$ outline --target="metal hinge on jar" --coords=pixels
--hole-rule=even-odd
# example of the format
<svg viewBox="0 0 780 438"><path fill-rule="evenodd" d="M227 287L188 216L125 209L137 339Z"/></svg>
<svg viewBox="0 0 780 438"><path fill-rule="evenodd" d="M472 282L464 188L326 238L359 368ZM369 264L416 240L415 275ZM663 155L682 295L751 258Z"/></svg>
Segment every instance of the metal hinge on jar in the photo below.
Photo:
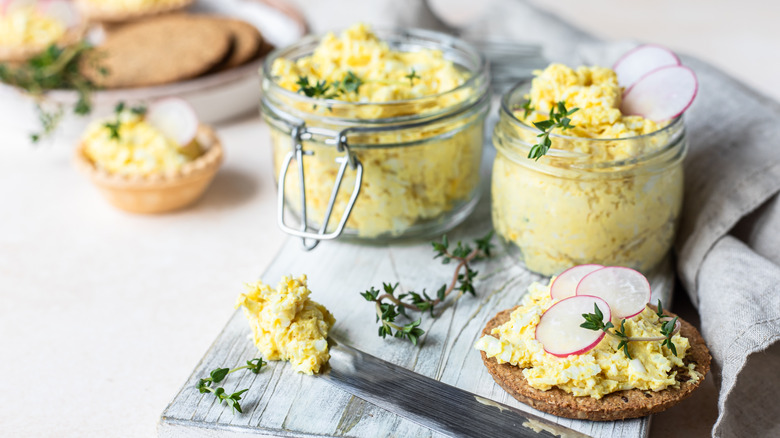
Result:
<svg viewBox="0 0 780 438"><path fill-rule="evenodd" d="M278 182L278 224L284 232L301 238L304 247L307 251L315 248L320 241L335 239L342 233L359 194L362 181L363 167L360 162L350 150L347 140L348 129L338 132L321 128L307 127L304 123L291 127L292 149L285 157L281 167ZM307 218L306 195L303 160L304 156L312 156L315 152L303 150L303 141L310 140L315 136L325 137L324 143L335 146L339 152L345 154L336 160L340 165L321 225L318 230L310 229ZM301 201L300 216L301 223L298 229L289 226L285 221L285 196L286 178L289 167L293 159L297 162ZM340 187L344 177L347 167L356 172L355 184L343 214L336 227L333 231L326 233Z"/></svg>

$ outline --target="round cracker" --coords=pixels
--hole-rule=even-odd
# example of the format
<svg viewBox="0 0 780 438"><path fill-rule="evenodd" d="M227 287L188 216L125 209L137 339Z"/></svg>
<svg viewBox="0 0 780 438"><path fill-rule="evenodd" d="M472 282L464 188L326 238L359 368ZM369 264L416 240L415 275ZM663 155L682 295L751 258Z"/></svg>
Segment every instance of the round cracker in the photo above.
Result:
<svg viewBox="0 0 780 438"><path fill-rule="evenodd" d="M689 396L703 381L710 368L711 357L702 336L695 327L680 318L681 326L680 333L689 340L691 346L683 360L685 364L694 363L701 377L698 381L691 380L687 368L676 368L679 388L671 387L657 392L634 389L615 392L598 399L587 396L575 396L556 387L546 391L539 390L530 386L520 368L507 363L500 364L493 358L489 358L481 351L483 361L496 383L516 399L538 410L563 417L596 421L610 421L644 416L662 411L678 403ZM491 331L509 320L513 308L502 311L489 321L483 331L483 335L491 335ZM675 317L668 310L666 314Z"/></svg>
<svg viewBox="0 0 780 438"><path fill-rule="evenodd" d="M128 88L159 85L192 78L207 72L224 60L231 48L232 36L228 30L216 23L187 15L166 15L128 24L109 33L102 45L95 49L93 54L82 62L81 68L83 75L98 86L106 88ZM107 69L107 75L101 72L100 67Z"/></svg>
<svg viewBox="0 0 780 438"><path fill-rule="evenodd" d="M242 20L223 17L207 17L207 19L213 20L220 25L226 28L231 34L233 38L233 47L230 55L223 65L223 69L229 69L243 64L253 59L258 53L263 45L264 40L258 29L253 25Z"/></svg>
<svg viewBox="0 0 780 438"><path fill-rule="evenodd" d="M117 23L155 16L182 10L193 4L195 0L169 0L165 2L158 2L136 10L129 10L125 8L113 6L106 4L95 4L89 0L75 0L75 4L84 18L90 21L96 22Z"/></svg>

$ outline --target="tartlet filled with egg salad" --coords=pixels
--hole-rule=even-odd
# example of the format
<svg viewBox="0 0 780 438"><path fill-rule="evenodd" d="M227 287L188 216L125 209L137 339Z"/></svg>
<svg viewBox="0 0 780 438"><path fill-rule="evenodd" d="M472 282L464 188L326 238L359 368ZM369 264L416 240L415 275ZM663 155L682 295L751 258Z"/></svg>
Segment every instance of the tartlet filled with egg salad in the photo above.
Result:
<svg viewBox="0 0 780 438"><path fill-rule="evenodd" d="M63 46L75 43L81 39L84 34L85 27L80 18L74 15L66 18L67 11L57 11L50 7L50 2L41 2L37 4L4 2L0 7L0 63L24 61L37 55L53 45ZM61 0L52 3L56 3L58 7L68 8L67 3Z"/></svg>
<svg viewBox="0 0 780 438"><path fill-rule="evenodd" d="M167 112L173 107L173 118L179 117L177 108L184 108L186 123L155 123L150 118L146 107L140 106L131 108L122 104L118 105L113 115L92 121L83 133L76 151L76 161L79 168L86 173L112 205L124 210L137 213L158 213L175 210L191 204L201 196L214 177L223 159L223 152L221 143L212 128L198 122L188 105L178 99L167 99L150 107L153 112L156 105ZM192 134L179 135L178 130L191 130ZM153 120L167 120L164 116L154 116Z"/></svg>

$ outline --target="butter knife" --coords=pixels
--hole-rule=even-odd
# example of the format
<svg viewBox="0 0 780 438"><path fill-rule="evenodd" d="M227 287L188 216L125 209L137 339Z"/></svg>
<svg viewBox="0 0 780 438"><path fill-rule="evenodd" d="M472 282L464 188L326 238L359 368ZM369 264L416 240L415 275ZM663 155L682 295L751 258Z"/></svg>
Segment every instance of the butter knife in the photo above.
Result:
<svg viewBox="0 0 780 438"><path fill-rule="evenodd" d="M487 438L504 437L555 437L580 438L589 436L550 421L413 372L331 339L329 368L322 373L321 377L336 387L377 406L436 432L451 436L483 437Z"/></svg>

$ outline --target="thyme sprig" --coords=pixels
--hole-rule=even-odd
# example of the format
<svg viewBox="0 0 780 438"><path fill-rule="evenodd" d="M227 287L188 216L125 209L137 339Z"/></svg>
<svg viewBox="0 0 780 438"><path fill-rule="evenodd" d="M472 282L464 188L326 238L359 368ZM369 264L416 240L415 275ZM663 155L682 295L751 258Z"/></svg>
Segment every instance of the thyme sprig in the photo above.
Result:
<svg viewBox="0 0 780 438"><path fill-rule="evenodd" d="M228 394L223 387L215 387L212 385L221 382L230 374L243 369L247 369L257 375L266 363L262 358L255 358L246 362L246 365L232 369L226 368L216 368L210 372L210 376L199 380L196 387L202 394L210 392L220 401L220 405L223 401L235 411L242 413L242 409L240 405L241 395L245 393L248 389L244 389Z"/></svg>
<svg viewBox="0 0 780 438"><path fill-rule="evenodd" d="M414 79L421 79L421 78L416 72L414 68L412 68L409 74L405 75L404 77L409 80L410 84L410 86L414 86Z"/></svg>
<svg viewBox="0 0 780 438"><path fill-rule="evenodd" d="M24 90L36 99L36 107L41 125L41 131L31 134L30 138L34 142L52 134L56 129L64 113L62 105L49 102L44 106L43 98L46 91L56 89L71 89L77 92L78 98L72 109L73 113L79 115L85 115L90 113L92 108L91 94L97 87L81 73L80 64L84 55L93 48L88 42L80 42L63 48L53 44L41 53L31 58L21 65L15 66L4 63L0 64L0 81ZM102 76L108 74L107 70L99 66L95 66ZM98 57L94 57L93 62L97 62Z"/></svg>
<svg viewBox="0 0 780 438"><path fill-rule="evenodd" d="M298 92L312 98L331 99L350 93L357 93L363 82L360 78L351 71L348 71L346 75L341 80L330 83L326 80L321 80L311 83L308 76L299 76L298 80L295 84L299 87Z"/></svg>
<svg viewBox="0 0 780 438"><path fill-rule="evenodd" d="M436 306L444 302L453 291L458 291L457 299L464 294L468 293L472 295L476 294L474 283L478 271L472 269L470 263L491 256L493 230L486 235L474 241L474 247L458 242L452 250L445 234L440 241L431 242L435 253L434 259L441 258L441 264L448 264L453 261L457 262L452 279L438 288L435 297L430 296L424 288L421 292L410 291L405 293L396 294L399 284L383 283L381 291L373 287L359 294L366 300L375 304L376 320L380 325L377 335L384 338L388 336L409 340L413 345L417 345L419 339L425 332L419 326L421 322L420 318L403 325L396 324L396 318L403 316L410 320L407 310L423 312L428 312L434 318Z"/></svg>
<svg viewBox="0 0 780 438"><path fill-rule="evenodd" d="M113 140L120 140L120 131L122 123L121 115L126 110L126 106L125 102L121 101L114 107L114 118L112 121L106 122L102 126L109 131L109 138ZM146 115L147 107L140 105L129 109L131 113L141 116Z"/></svg>
<svg viewBox="0 0 780 438"><path fill-rule="evenodd" d="M600 330L613 337L620 340L617 347L618 351L622 350L628 359L632 359L628 347L628 342L656 342L661 341L663 346L667 346L674 355L677 356L676 348L671 339L680 329L680 324L677 317L673 318L663 313L662 303L659 298L656 313L659 322L661 322L661 332L662 336L656 337L631 337L627 335L625 328L625 318L621 320L619 328L615 327L611 321L603 323L603 314L598 305L594 303L594 313L581 314L585 320L579 327L597 331Z"/></svg>
<svg viewBox="0 0 780 438"><path fill-rule="evenodd" d="M533 125L542 132L536 136L540 139L538 143L532 146L528 154L528 158L537 160L546 154L553 145L549 137L554 129L568 130L576 126L571 124L571 120L570 116L579 110L579 108L567 109L564 101L560 101L550 109L548 120L533 122ZM533 108L529 99L523 107L526 118Z"/></svg>
<svg viewBox="0 0 780 438"><path fill-rule="evenodd" d="M296 82L298 88L297 92L311 98L322 99L334 99L352 93L358 93L361 86L367 83L390 84L402 85L405 83L397 81L380 79L368 80L364 80L359 77L352 71L347 71L346 75L340 80L329 82L326 80L321 80L311 81L308 76L299 76ZM409 73L403 77L409 81L409 87L414 86L414 79L422 79L413 68Z"/></svg>

